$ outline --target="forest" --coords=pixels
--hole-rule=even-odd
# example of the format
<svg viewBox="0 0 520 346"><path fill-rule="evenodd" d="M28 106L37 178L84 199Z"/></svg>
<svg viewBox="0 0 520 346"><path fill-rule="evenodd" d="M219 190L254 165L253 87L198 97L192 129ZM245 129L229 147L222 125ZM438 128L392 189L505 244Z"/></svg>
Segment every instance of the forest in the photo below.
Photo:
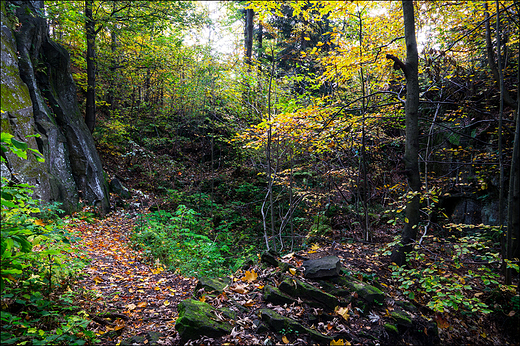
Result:
<svg viewBox="0 0 520 346"><path fill-rule="evenodd" d="M1 185L0 344L5 345L424 345L434 344L519 345L520 335L520 2L516 0L474 1L286 1L10 0L1 2Z"/></svg>

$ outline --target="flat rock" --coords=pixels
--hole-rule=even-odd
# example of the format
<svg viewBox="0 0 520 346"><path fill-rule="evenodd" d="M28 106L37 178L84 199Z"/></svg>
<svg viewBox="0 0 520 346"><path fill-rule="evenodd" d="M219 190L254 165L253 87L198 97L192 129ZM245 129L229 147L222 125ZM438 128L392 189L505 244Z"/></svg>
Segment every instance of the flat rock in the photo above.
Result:
<svg viewBox="0 0 520 346"><path fill-rule="evenodd" d="M355 292L368 303L371 304L375 303L378 304L382 304L384 300L384 293L378 288L350 277L340 276L342 277L334 278L333 282L347 288L352 292Z"/></svg>
<svg viewBox="0 0 520 346"><path fill-rule="evenodd" d="M267 303L268 302L278 305L290 304L296 301L296 299L294 299L288 295L282 292L277 288L270 285L265 285L264 290L263 288L264 299Z"/></svg>
<svg viewBox="0 0 520 346"><path fill-rule="evenodd" d="M290 330L301 333L307 334L313 340L322 344L328 344L332 341L332 337L327 336L320 333L314 330L305 327L295 320L281 315L275 311L268 309L260 309L260 315L263 321L273 330L278 333L282 332L282 330Z"/></svg>
<svg viewBox="0 0 520 346"><path fill-rule="evenodd" d="M328 293L324 292L317 288L311 285L296 279L292 278L286 278L279 286L280 291L284 292L294 298L303 298L303 300L308 300L316 302L331 310L333 310L339 304L339 300L334 296Z"/></svg>
<svg viewBox="0 0 520 346"><path fill-rule="evenodd" d="M209 278L211 277L203 277L199 279L199 280L195 289L196 293L203 288L206 294L215 294L217 295L223 292L226 286L230 284L231 280L229 277Z"/></svg>
<svg viewBox="0 0 520 346"><path fill-rule="evenodd" d="M178 309L179 317L175 325L176 330L178 331L181 338L181 344L185 344L189 339L198 339L202 336L217 338L231 333L232 327L228 322L220 320L217 316L215 308L208 304L197 300L187 299L178 304Z"/></svg>
<svg viewBox="0 0 520 346"><path fill-rule="evenodd" d="M314 259L303 261L303 267L305 268L304 277L309 278L316 278L335 277L339 276L341 266L339 257L334 256L329 256L318 259Z"/></svg>

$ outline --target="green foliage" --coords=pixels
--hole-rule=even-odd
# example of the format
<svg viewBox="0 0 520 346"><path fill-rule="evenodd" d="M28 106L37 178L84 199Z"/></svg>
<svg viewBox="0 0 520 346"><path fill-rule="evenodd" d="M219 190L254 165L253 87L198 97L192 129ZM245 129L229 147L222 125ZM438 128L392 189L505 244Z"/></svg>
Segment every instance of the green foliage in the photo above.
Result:
<svg viewBox="0 0 520 346"><path fill-rule="evenodd" d="M177 271L186 276L190 275L197 276L219 276L227 274L237 269L244 262L236 260L230 256L230 248L232 244L226 241L211 240L207 235L209 231L209 220L200 217L199 213L180 204L174 213L159 211L143 216L143 223L135 229L132 239L138 248L142 249L145 254L166 264L173 270Z"/></svg>
<svg viewBox="0 0 520 346"><path fill-rule="evenodd" d="M1 186L1 234L0 251L1 255L0 278L2 310L1 319L2 323L1 336L1 344L31 344L35 345L54 344L66 345L73 344L84 344L86 339L93 339L94 335L86 331L86 327L90 321L84 314L75 314L76 310L64 296L55 298L55 292L64 288L69 280L83 267L81 262L70 260L69 254L72 250L69 244L70 235L64 231L62 223L58 216L61 211L58 204L43 205L31 197L32 185L11 183L6 177L2 177ZM26 159L28 149L27 144L16 140L9 134L2 133L2 152L10 151L20 157ZM39 215L41 219L35 219L35 215ZM42 156L33 150L38 157ZM64 310L70 313L64 315Z"/></svg>
<svg viewBox="0 0 520 346"><path fill-rule="evenodd" d="M497 287L499 275L489 265L497 262L498 254L486 245L488 241L484 238L473 236L459 239L458 241L451 243L446 242L441 245L447 249L451 249L452 260L438 259L421 252L422 247L418 246L408 256L408 264L399 267L394 264L390 265L392 272L392 277L402 292L410 299L415 299L424 303L433 310L440 312L459 310L464 313L489 313L493 311L480 297L483 293L472 293L477 289L490 291L492 287ZM476 271L465 267L465 262L469 258L492 259L496 262L472 262L473 265L477 265Z"/></svg>

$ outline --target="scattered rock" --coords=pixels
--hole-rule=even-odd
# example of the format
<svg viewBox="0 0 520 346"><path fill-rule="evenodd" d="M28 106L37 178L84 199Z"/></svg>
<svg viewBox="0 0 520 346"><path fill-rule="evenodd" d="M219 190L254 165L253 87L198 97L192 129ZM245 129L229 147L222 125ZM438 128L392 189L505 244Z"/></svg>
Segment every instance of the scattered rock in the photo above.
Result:
<svg viewBox="0 0 520 346"><path fill-rule="evenodd" d="M397 310L391 312L391 317L396 321L397 325L407 328L410 328L412 325L412 321L410 317L406 312L402 311L397 311Z"/></svg>
<svg viewBox="0 0 520 346"><path fill-rule="evenodd" d="M115 178L111 180L109 185L110 191L116 194L120 197L124 199L128 199L131 198L131 194L127 188L123 186L118 178Z"/></svg>
<svg viewBox="0 0 520 346"><path fill-rule="evenodd" d="M318 259L314 259L303 261L303 267L305 268L304 277L309 278L314 278L335 277L339 276L341 266L339 257L334 256L329 256Z"/></svg>
<svg viewBox="0 0 520 346"><path fill-rule="evenodd" d="M405 301L397 301L394 303L403 309L413 313L417 313L418 311L418 310L411 302Z"/></svg>
<svg viewBox="0 0 520 346"><path fill-rule="evenodd" d="M226 286L227 286L231 283L231 279L228 277L212 278L206 277L202 277L197 284L195 289L198 293L202 288L206 294L215 294L217 295L223 292Z"/></svg>
<svg viewBox="0 0 520 346"><path fill-rule="evenodd" d="M276 257L278 257L277 254L271 251L265 251L261 256L261 260L262 262L273 266L278 267L280 263Z"/></svg>
<svg viewBox="0 0 520 346"><path fill-rule="evenodd" d="M126 346L143 345L155 346L159 345L159 339L163 336L162 334L157 332L149 331L144 335L142 334L133 336L129 338L127 338L122 341L120 345L122 346Z"/></svg>
<svg viewBox="0 0 520 346"><path fill-rule="evenodd" d="M304 300L317 302L324 306L330 310L334 310L335 307L339 305L339 300L334 296L328 293L324 292L313 286L296 279L292 278L286 278L279 286L279 290L294 297L299 297L304 299Z"/></svg>
<svg viewBox="0 0 520 346"><path fill-rule="evenodd" d="M390 333L400 334L399 333L397 328L394 324L386 323L384 325L385 330Z"/></svg>
<svg viewBox="0 0 520 346"><path fill-rule="evenodd" d="M277 288L270 285L266 285L263 290L264 296L264 301L279 305L288 304L290 304L297 301L288 295L282 292Z"/></svg>
<svg viewBox="0 0 520 346"><path fill-rule="evenodd" d="M285 317L274 311L269 309L261 309L260 313L262 320L266 322L273 330L279 333L283 330L288 331L297 332L307 334L315 341L328 344L332 341L332 337L327 336L305 327L298 322L290 318Z"/></svg>
<svg viewBox="0 0 520 346"><path fill-rule="evenodd" d="M197 339L202 335L210 337L220 337L231 333L232 327L229 323L220 319L216 313L217 309L206 303L197 300L189 299L180 303L177 308L178 308L179 317L176 323L175 327L179 333L182 344L191 339Z"/></svg>
<svg viewBox="0 0 520 346"><path fill-rule="evenodd" d="M404 310L392 311L389 317L382 312L385 295L381 289L347 275L340 274L339 259L333 256L316 260L312 264L316 269L317 279L308 282L297 275L289 275L279 270L281 262L273 252L265 252L261 257L263 263L278 267L261 270L257 267L244 269L259 271L260 284L256 279L251 282L237 280L233 286L230 278L201 278L196 288L196 296L207 294L207 301L215 306L196 300L187 300L178 305L179 316L176 327L180 335L180 342L208 340L218 341L215 339L223 336L222 342L239 339L245 335L250 335L252 339L265 344L272 344L285 342L330 344L332 340L342 339L354 343L370 343L382 342L389 345L397 343L414 344L435 344L439 339L436 325L412 311L416 308L409 302L396 302ZM363 329L351 330L334 310L339 306L348 306L353 310L348 320L357 320L363 323L367 318L355 312L371 312L380 317L380 323ZM281 340L282 335L287 337Z"/></svg>
<svg viewBox="0 0 520 346"><path fill-rule="evenodd" d="M350 291L355 292L368 303L371 304L373 303L382 304L384 300L384 293L379 289L373 286L350 277L341 276L341 277L336 278L332 281L342 286L347 287Z"/></svg>

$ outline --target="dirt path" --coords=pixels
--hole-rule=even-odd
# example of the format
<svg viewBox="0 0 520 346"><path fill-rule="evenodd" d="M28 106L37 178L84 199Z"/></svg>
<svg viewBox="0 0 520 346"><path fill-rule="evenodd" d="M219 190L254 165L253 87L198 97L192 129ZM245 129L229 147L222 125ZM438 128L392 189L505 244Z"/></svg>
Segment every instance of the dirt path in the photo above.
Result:
<svg viewBox="0 0 520 346"><path fill-rule="evenodd" d="M176 308L178 303L191 295L196 280L192 278L185 278L167 271L160 265L148 264L141 253L129 247L129 237L137 219L125 217L123 212L114 212L102 220L97 220L93 223L80 222L71 227L80 238L73 246L83 252L80 256L91 260L73 289L78 295L79 304L89 313L94 322L88 327L95 332L104 344L119 344L122 340L137 335L143 335L151 331L161 333L158 344L169 345L178 343L177 334L174 328L177 312Z"/></svg>

